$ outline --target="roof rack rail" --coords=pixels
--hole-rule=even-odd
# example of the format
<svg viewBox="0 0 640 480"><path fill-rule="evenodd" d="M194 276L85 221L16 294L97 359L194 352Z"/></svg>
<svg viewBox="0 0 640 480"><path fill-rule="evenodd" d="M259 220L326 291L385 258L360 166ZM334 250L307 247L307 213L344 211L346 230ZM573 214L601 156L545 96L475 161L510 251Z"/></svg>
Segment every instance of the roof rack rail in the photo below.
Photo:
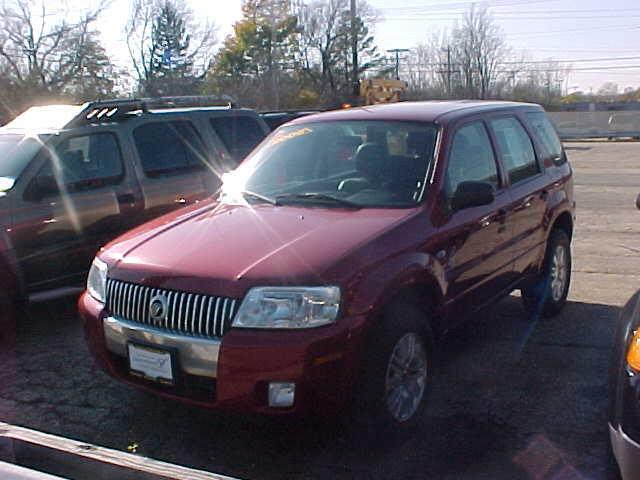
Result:
<svg viewBox="0 0 640 480"><path fill-rule="evenodd" d="M302 109L277 110L267 110L257 112L261 115L282 114L289 114L310 113L308 114L315 113L319 113L325 111L324 109L316 108L310 108L306 109L302 108Z"/></svg>
<svg viewBox="0 0 640 480"><path fill-rule="evenodd" d="M83 109L65 128L69 128L98 123L111 122L127 118L130 114L138 112L148 113L152 110L179 108L196 108L223 107L231 109L238 106L231 96L223 95L221 96L173 96L133 99L118 99L97 101L86 103Z"/></svg>

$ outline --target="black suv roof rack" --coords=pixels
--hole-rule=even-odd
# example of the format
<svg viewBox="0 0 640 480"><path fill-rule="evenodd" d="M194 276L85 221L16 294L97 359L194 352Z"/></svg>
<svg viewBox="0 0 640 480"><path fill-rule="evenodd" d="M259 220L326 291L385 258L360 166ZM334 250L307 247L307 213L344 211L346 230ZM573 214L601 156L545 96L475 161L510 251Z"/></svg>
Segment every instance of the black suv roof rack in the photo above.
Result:
<svg viewBox="0 0 640 480"><path fill-rule="evenodd" d="M65 128L69 128L98 123L112 122L128 118L134 113L148 113L152 110L157 110L179 108L200 108L221 107L230 109L238 106L231 96L223 95L221 96L173 96L133 99L119 99L95 101L85 104L83 109Z"/></svg>

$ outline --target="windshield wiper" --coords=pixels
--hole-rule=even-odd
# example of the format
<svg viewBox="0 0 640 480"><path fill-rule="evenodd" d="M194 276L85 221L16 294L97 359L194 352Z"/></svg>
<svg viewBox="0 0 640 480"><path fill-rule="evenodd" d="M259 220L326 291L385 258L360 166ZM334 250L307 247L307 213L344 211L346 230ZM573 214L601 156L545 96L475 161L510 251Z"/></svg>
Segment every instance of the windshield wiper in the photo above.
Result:
<svg viewBox="0 0 640 480"><path fill-rule="evenodd" d="M361 205L345 199L322 193L306 192L308 193L293 193L277 195L275 199L277 204L281 204L285 201L289 200L294 201L316 201L326 203L332 203L351 208L361 208Z"/></svg>
<svg viewBox="0 0 640 480"><path fill-rule="evenodd" d="M268 203L272 205L278 205L278 203L276 199L251 191L244 190L240 192L244 197L248 197L262 201Z"/></svg>

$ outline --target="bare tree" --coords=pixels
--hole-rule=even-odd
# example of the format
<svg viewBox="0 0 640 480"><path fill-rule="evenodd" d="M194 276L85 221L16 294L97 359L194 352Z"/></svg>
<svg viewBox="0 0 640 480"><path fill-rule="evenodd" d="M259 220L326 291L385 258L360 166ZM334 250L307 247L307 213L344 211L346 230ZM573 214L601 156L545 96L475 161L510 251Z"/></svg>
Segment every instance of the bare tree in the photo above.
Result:
<svg viewBox="0 0 640 480"><path fill-rule="evenodd" d="M158 45L157 20L163 15L163 11L173 10L184 24L187 38L188 49L183 53L184 57L182 64L190 65L190 74L195 78L202 79L210 67L213 57L213 48L217 42L216 35L216 30L213 24L208 22L202 25L195 21L192 13L183 0L134 0L125 30L128 50L133 68L138 81L138 89L143 93L153 93L156 89L151 87L159 74L164 73L162 69L158 68L157 56L162 47Z"/></svg>
<svg viewBox="0 0 640 480"><path fill-rule="evenodd" d="M489 96L493 85L497 78L500 65L508 53L508 48L500 28L495 22L485 7L477 9L474 4L465 15L461 26L454 29L453 36L457 59L461 71L465 89L468 95L483 99Z"/></svg>
<svg viewBox="0 0 640 480"><path fill-rule="evenodd" d="M24 108L26 102L54 95L65 94L80 100L89 91L96 95L107 95L114 84L107 76L112 65L104 50L97 39L97 33L93 27L105 4L101 4L94 10L84 12L74 21L72 13L63 9L53 10L49 1L40 0L15 0L3 2L0 7L0 70L2 81L8 88L3 90L3 107L10 110ZM20 97L21 102L17 102L16 95Z"/></svg>
<svg viewBox="0 0 640 480"><path fill-rule="evenodd" d="M331 103L342 97L349 96L353 88L350 74L352 70L351 62L352 32L349 0L314 0L309 3L300 3L297 8L301 34L300 45L300 60L303 72L311 79L320 96L325 98ZM375 45L373 34L373 29L378 19L378 14L365 0L359 0L357 7L356 32L358 43L359 75L371 69L378 69L383 63L383 59Z"/></svg>

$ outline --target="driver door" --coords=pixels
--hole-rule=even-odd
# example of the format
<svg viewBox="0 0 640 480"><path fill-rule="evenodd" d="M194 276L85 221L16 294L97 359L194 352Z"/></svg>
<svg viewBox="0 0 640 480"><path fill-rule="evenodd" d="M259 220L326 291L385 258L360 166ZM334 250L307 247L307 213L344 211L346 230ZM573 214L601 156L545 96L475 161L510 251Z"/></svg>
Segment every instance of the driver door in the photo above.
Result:
<svg viewBox="0 0 640 480"><path fill-rule="evenodd" d="M98 248L120 233L123 216L132 214L137 207L129 177L131 173L125 171L119 140L115 132L101 132L79 133L62 139L52 148L46 145L35 160L33 172L17 192L21 203L15 210L11 239L24 275L29 292L53 289L79 284L83 279Z"/></svg>

